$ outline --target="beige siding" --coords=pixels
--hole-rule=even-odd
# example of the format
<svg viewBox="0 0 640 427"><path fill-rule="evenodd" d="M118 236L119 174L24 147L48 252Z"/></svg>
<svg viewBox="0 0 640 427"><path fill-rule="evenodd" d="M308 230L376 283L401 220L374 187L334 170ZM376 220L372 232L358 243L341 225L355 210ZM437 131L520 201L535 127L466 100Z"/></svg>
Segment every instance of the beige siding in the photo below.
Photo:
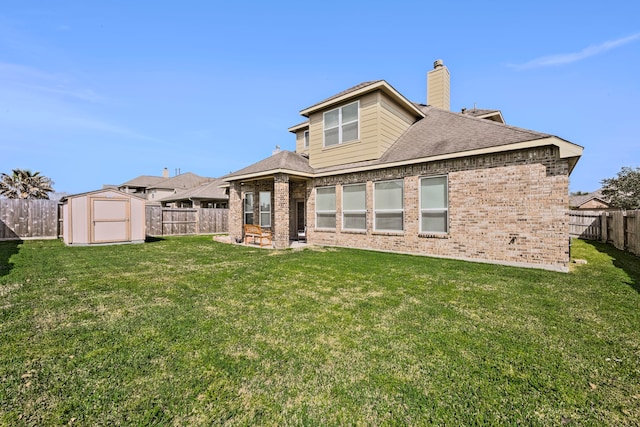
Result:
<svg viewBox="0 0 640 427"><path fill-rule="evenodd" d="M310 152L308 147L304 147L304 134L307 129L306 128L297 131L295 136L296 138L296 153L302 154Z"/></svg>
<svg viewBox="0 0 640 427"><path fill-rule="evenodd" d="M319 168L377 159L402 135L415 120L414 115L405 109L381 91L365 94L360 100L360 107L359 140L354 141L330 147L323 147L323 111L312 114L310 118L310 147L309 151L310 165L315 168ZM297 136L297 150L303 143L302 136Z"/></svg>
<svg viewBox="0 0 640 427"><path fill-rule="evenodd" d="M404 109L394 101L385 95L381 95L380 110L380 128L379 155L381 156L415 121L415 117Z"/></svg>
<svg viewBox="0 0 640 427"><path fill-rule="evenodd" d="M427 103L432 106L443 109L448 110L450 109L450 79L448 70L445 66L437 69L433 70L428 73L427 84Z"/></svg>
<svg viewBox="0 0 640 427"><path fill-rule="evenodd" d="M310 163L312 167L323 167L375 159L379 157L379 96L377 92L366 95L360 99L360 139L355 141L330 147L323 147L323 112L316 113L311 116L310 135Z"/></svg>

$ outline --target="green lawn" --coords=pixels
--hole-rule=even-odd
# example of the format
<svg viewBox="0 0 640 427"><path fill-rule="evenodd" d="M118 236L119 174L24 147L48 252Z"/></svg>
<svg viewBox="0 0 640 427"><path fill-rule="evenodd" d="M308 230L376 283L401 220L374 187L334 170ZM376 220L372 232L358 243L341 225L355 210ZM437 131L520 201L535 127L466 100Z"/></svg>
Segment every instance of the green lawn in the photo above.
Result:
<svg viewBox="0 0 640 427"><path fill-rule="evenodd" d="M0 242L0 425L487 425L638 425L640 421L640 260L606 245L574 241L572 255L589 263L574 266L570 274L346 249L318 249L271 251L212 242L211 237L179 237L138 245L68 248L58 241Z"/></svg>

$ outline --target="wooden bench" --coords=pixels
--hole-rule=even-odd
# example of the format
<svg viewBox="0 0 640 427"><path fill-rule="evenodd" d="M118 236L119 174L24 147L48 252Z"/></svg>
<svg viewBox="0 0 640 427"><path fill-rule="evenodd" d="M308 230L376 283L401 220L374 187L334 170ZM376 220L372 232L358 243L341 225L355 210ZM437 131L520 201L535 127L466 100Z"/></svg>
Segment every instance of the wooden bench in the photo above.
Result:
<svg viewBox="0 0 640 427"><path fill-rule="evenodd" d="M263 245L263 239L267 239L267 245L272 244L272 236L271 231L263 229L258 225L250 224L245 224L244 226L245 244L247 244L249 238L253 238L254 245L257 237L259 239L260 247L264 246Z"/></svg>

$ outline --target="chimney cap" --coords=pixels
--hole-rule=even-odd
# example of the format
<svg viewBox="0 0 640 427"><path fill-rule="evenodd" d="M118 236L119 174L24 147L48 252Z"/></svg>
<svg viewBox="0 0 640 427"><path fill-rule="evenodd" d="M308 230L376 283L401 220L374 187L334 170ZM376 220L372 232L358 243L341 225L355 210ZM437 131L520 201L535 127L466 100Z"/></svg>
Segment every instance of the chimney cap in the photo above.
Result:
<svg viewBox="0 0 640 427"><path fill-rule="evenodd" d="M438 59L434 61L434 69L436 69L440 67L444 66L444 63L442 59Z"/></svg>

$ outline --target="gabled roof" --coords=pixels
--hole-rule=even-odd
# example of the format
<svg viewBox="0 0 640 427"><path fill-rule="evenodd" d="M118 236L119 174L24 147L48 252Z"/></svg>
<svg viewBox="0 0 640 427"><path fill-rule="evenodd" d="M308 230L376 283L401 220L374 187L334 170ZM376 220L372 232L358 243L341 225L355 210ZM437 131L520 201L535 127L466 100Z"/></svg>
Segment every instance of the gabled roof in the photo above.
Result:
<svg viewBox="0 0 640 427"><path fill-rule="evenodd" d="M489 120L481 119L429 106L420 106L426 118L416 122L393 144L381 158L381 162L394 162L419 158L430 157L500 146L551 137L551 135L521 128L497 123Z"/></svg>
<svg viewBox="0 0 640 427"><path fill-rule="evenodd" d="M421 117L422 113L415 105L401 94L387 82L383 80L378 80L361 83L315 104L300 111L300 114L307 117L314 112L325 109L361 96L372 91L381 90L408 110L414 113L416 117Z"/></svg>
<svg viewBox="0 0 640 427"><path fill-rule="evenodd" d="M189 172L169 178L165 178L162 180L149 187L149 189L184 189L196 187L202 183L206 182L210 182L213 178L203 177L193 173Z"/></svg>
<svg viewBox="0 0 640 427"><path fill-rule="evenodd" d="M146 188L154 185L166 179L168 179L161 176L153 176L141 175L126 182L118 186L121 187L144 187Z"/></svg>
<svg viewBox="0 0 640 427"><path fill-rule="evenodd" d="M461 114L469 115L470 116L494 121L505 124L505 121L500 110L478 109L474 107L473 109L462 109Z"/></svg>
<svg viewBox="0 0 640 427"><path fill-rule="evenodd" d="M123 192L117 189L111 188L101 188L103 189L94 190L65 196L60 199L61 204L67 200L79 197L83 197L88 195L103 194L108 194L113 195L114 193L125 198L132 198L140 200L147 200L134 193L129 193Z"/></svg>
<svg viewBox="0 0 640 427"><path fill-rule="evenodd" d="M311 177L315 171L309 164L309 158L290 151L282 150L272 156L230 174L223 176L221 179L225 181L229 181L241 179L249 179L254 177L270 175L277 173L286 173L306 177Z"/></svg>
<svg viewBox="0 0 640 427"><path fill-rule="evenodd" d="M579 207L589 202L589 201L596 200L605 204L609 205L609 198L603 195L600 188L597 190L592 192L584 195L570 196L569 199L569 203L570 207Z"/></svg>
<svg viewBox="0 0 640 427"><path fill-rule="evenodd" d="M219 187L224 184L221 179L213 179L212 181L199 185L199 186L179 191L173 195L167 196L157 200L158 202L195 199L210 199L227 200L228 197L224 189Z"/></svg>
<svg viewBox="0 0 640 427"><path fill-rule="evenodd" d="M383 80L362 83L301 111L301 114L307 116L312 113L355 98L375 90L381 90L393 96L410 110L415 111L417 120L378 159L314 169L309 164L308 157L288 151L283 151L221 178L226 181L230 181L265 177L281 172L306 177L316 177L441 160L553 145L559 148L561 158L568 158L570 174L582 153L582 147L552 135L504 124L499 110L475 110L470 113L456 113L430 106L410 102ZM288 130L294 132L308 126L308 120L290 128Z"/></svg>

